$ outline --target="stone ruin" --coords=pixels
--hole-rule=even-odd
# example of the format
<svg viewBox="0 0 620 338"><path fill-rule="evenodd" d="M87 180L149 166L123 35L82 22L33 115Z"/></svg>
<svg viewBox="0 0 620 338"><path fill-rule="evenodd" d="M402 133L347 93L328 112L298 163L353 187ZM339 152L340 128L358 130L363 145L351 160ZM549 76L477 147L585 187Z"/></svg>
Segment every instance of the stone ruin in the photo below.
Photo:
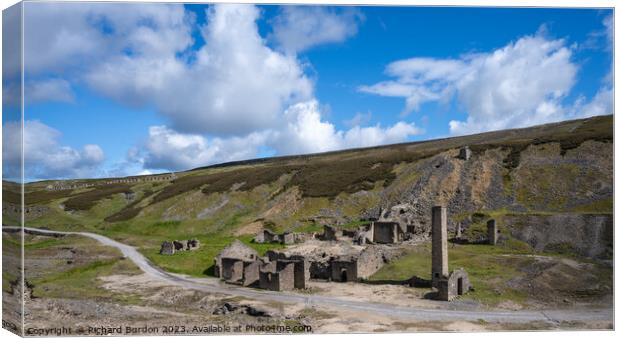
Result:
<svg viewBox="0 0 620 338"><path fill-rule="evenodd" d="M275 291L283 291L296 289L304 289L309 278L309 263L302 257L292 257L286 258L272 257L259 257L258 252L237 240L222 250L215 259L215 271L216 276L228 283L229 283Z"/></svg>
<svg viewBox="0 0 620 338"><path fill-rule="evenodd" d="M175 173L166 174L145 176L140 176L120 178L108 180L100 181L95 182L97 183L77 183L69 181L60 181L50 184L46 186L46 190L51 191L71 190L87 188L97 186L124 183L156 182L163 181L168 181L176 179L177 177Z"/></svg>
<svg viewBox="0 0 620 338"><path fill-rule="evenodd" d="M472 289L468 276L465 270L461 269L455 269L452 273L448 273L447 218L447 211L445 206L436 206L432 208L432 258L431 285L438 290L437 299L439 300L450 301L457 297L466 293Z"/></svg>
<svg viewBox="0 0 620 338"><path fill-rule="evenodd" d="M323 234L300 245L287 248L285 252L271 250L266 252L265 257L260 257L256 251L237 240L222 250L215 258L215 275L228 283L276 291L287 291L295 289L304 289L310 279L323 279L336 282L355 282L368 278L393 258L395 247L381 244L392 244L403 240L404 236L403 228L399 222L372 221L367 225L354 230L341 229L325 224ZM405 283L415 287L431 287L437 290L436 300L450 301L468 292L473 289L466 271L460 267L449 273L448 265L447 226L447 211L445 206L434 206L432 210L432 257L431 280L422 279L415 276ZM255 240L258 242L277 241L279 236L268 230L260 232ZM378 245L355 245L353 241L342 241L343 238L363 238L364 244L371 243ZM489 223L489 234L497 234L497 228L494 221Z"/></svg>
<svg viewBox="0 0 620 338"><path fill-rule="evenodd" d="M312 234L285 232L281 234L277 234L272 231L268 229L263 229L257 234L253 240L256 243L278 243L288 245L299 243L303 242L313 237Z"/></svg>
<svg viewBox="0 0 620 338"><path fill-rule="evenodd" d="M356 245L375 244L394 244L399 243L407 239L411 238L410 234L406 229L408 228L401 226L398 222L384 221L370 221L370 222L355 229L342 229L329 225L324 225L324 232L317 237L324 241L333 241L352 240Z"/></svg>
<svg viewBox="0 0 620 338"><path fill-rule="evenodd" d="M172 255L176 253L174 252L181 251L190 251L198 249L200 246L200 241L197 239L190 239L188 240L182 240L166 241L162 242L159 253L163 255Z"/></svg>

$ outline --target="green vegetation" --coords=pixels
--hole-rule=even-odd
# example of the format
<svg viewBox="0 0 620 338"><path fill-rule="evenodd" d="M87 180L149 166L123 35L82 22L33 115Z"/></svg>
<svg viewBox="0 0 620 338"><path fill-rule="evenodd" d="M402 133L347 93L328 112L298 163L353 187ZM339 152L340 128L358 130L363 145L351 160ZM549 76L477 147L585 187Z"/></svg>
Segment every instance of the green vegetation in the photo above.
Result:
<svg viewBox="0 0 620 338"><path fill-rule="evenodd" d="M127 304L134 304L139 300L135 296L123 294L113 294L101 287L101 283L97 278L101 276L117 274L136 274L140 273L139 269L129 261L117 258L100 261L97 261L65 271L50 274L44 277L30 280L34 287L33 292L33 297L89 299L104 300L113 300Z"/></svg>
<svg viewBox="0 0 620 338"><path fill-rule="evenodd" d="M105 221L109 222L113 222L124 221L131 219L138 215L142 208L138 207L141 202L153 194L153 190L149 189L145 189L142 198L138 199L138 198L129 204L119 211L105 218Z"/></svg>
<svg viewBox="0 0 620 338"><path fill-rule="evenodd" d="M236 240L233 236L226 237L215 236L199 236L198 238L201 242L200 248L193 251L183 251L177 252L173 255L159 255L159 246L140 250L144 255L157 265L168 271L175 273L180 273L198 277L213 276L213 268L214 260L217 255L224 247ZM255 249L260 255L264 255L267 251L271 250L284 248L284 245L275 243L268 243L260 244L252 242L252 236L241 236L238 239L247 245Z"/></svg>
<svg viewBox="0 0 620 338"><path fill-rule="evenodd" d="M66 210L89 210L99 201L105 198L108 198L116 194L123 193L132 193L131 188L125 184L112 184L108 185L99 186L93 189L76 195L68 199L64 203Z"/></svg>
<svg viewBox="0 0 620 338"><path fill-rule="evenodd" d="M532 263L533 258L523 254L529 251L517 250L509 247L482 245L455 245L449 244L449 267L450 271L456 268L464 268L468 273L470 279L476 290L462 297L476 300L487 305L495 305L502 301L510 300L522 304L527 298L524 292L510 288L506 283L510 279L524 274L519 269ZM430 245L423 245L418 247L410 253L399 259L386 265L369 279L374 280L405 280L415 275L427 279L431 279L431 252Z"/></svg>

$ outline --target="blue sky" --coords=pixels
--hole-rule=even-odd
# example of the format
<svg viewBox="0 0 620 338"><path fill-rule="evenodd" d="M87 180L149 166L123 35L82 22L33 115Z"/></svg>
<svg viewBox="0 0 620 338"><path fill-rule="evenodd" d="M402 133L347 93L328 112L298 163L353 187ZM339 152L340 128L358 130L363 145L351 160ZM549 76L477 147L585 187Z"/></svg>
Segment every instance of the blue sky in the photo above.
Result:
<svg viewBox="0 0 620 338"><path fill-rule="evenodd" d="M613 113L612 48L612 11L599 9L555 9L388 7L318 7L206 5L26 3L25 10L25 63L26 179L117 176L189 169L209 164L265 156L306 153L437 138ZM4 118L5 141L14 127ZM11 162L5 153L4 172L11 172Z"/></svg>

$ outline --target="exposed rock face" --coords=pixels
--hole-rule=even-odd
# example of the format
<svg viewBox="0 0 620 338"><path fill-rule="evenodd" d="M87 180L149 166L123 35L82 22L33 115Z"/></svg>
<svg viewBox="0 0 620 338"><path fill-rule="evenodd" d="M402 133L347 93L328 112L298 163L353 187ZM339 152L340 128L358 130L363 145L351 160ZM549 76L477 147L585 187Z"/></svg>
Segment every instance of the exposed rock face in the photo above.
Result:
<svg viewBox="0 0 620 338"><path fill-rule="evenodd" d="M504 216L502 220L513 236L529 244L535 249L541 251L568 251L575 252L584 256L595 258L611 258L613 250L613 215L565 213L567 214L543 215L512 215Z"/></svg>
<svg viewBox="0 0 620 338"><path fill-rule="evenodd" d="M450 150L405 166L391 185L379 193L381 200L377 207L366 210L363 217L382 219L413 224L417 237L428 237L430 233L430 208L436 204L445 204L448 209L448 231L455 232L458 224L465 230L472 221L459 215L468 215L481 210L503 210L507 212L530 213L542 212L560 213L583 209L612 200L613 166L611 158L613 151L613 143L594 141L586 141L577 147L563 152L559 143L532 144L519 151L518 161L510 160L515 156L511 150L499 147L473 151L469 161L460 160L458 149ZM510 161L517 167L511 168L506 161Z"/></svg>

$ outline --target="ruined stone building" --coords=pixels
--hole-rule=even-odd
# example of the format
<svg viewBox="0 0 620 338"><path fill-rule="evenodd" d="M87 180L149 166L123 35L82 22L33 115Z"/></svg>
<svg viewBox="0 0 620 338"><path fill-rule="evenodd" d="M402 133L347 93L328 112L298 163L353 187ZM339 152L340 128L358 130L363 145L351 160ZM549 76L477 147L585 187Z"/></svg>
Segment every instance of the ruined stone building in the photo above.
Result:
<svg viewBox="0 0 620 338"><path fill-rule="evenodd" d="M358 280L358 273L357 269L358 265L358 261L357 257L353 256L346 256L344 257L339 257L331 261L331 280L339 282L349 282Z"/></svg>
<svg viewBox="0 0 620 338"><path fill-rule="evenodd" d="M395 222L371 222L368 232L372 234L372 242L380 244L392 244L402 242L404 239L405 229L402 228L399 223Z"/></svg>
<svg viewBox="0 0 620 338"><path fill-rule="evenodd" d="M447 211L445 206L435 206L432 210L432 278L431 285L438 290L437 300L449 301L460 295L467 293L471 288L467 272L462 269L455 269L452 273L448 273L447 219Z"/></svg>
<svg viewBox="0 0 620 338"><path fill-rule="evenodd" d="M235 261L248 262L253 262L257 260L259 256L257 251L247 246L238 240L236 240L224 248L214 259L214 273L216 277L224 278L226 276L237 276L244 267L244 265L242 264L235 263ZM227 259L227 263L224 267L223 259ZM243 275L242 270L240 275ZM225 269L227 273L224 273ZM234 270L236 271L229 271Z"/></svg>
<svg viewBox="0 0 620 338"><path fill-rule="evenodd" d="M304 257L296 256L286 257L286 255L272 251L268 252L266 257L260 258L256 251L248 247L239 241L235 241L219 253L215 260L215 274L223 280L228 283L254 287L275 291L283 291L295 289L304 289L310 277L309 268L309 263Z"/></svg>
<svg viewBox="0 0 620 338"><path fill-rule="evenodd" d="M264 229L258 233L254 238L254 242L259 243L271 243L277 240L277 234L276 234L272 231L268 229Z"/></svg>
<svg viewBox="0 0 620 338"><path fill-rule="evenodd" d="M287 260L277 260L279 261L269 262L262 266L259 272L259 288L274 291L288 291L294 289L295 262Z"/></svg>
<svg viewBox="0 0 620 338"><path fill-rule="evenodd" d="M173 255L175 252L176 251L174 246L172 242L166 241L164 241L161 245L160 251L159 253L163 255Z"/></svg>
<svg viewBox="0 0 620 338"><path fill-rule="evenodd" d="M296 289L305 289L310 276L309 271L309 262L302 257L292 257L289 259L285 259L279 258L274 261L270 261L262 265L259 272L259 288L275 291L286 291Z"/></svg>
<svg viewBox="0 0 620 338"><path fill-rule="evenodd" d="M268 229L264 229L257 234L254 239L254 243L279 243L289 245L305 241L312 237L308 234L287 232L281 234L277 234L272 231Z"/></svg>
<svg viewBox="0 0 620 338"><path fill-rule="evenodd" d="M453 270L448 277L439 280L436 287L438 291L437 299L446 301L450 301L461 295L465 294L471 289L471 285L468 276L468 274L461 268Z"/></svg>
<svg viewBox="0 0 620 338"><path fill-rule="evenodd" d="M343 282L357 281L360 279L368 278L377 271L391 258L387 253L376 246L368 246L358 253L340 256L336 257L330 261L330 278L332 281Z"/></svg>
<svg viewBox="0 0 620 338"><path fill-rule="evenodd" d="M200 247L200 243L198 239L192 239L188 240L182 240L166 241L162 242L160 250L160 254L165 255L172 255L176 253L174 252L181 251L189 251L198 249Z"/></svg>

